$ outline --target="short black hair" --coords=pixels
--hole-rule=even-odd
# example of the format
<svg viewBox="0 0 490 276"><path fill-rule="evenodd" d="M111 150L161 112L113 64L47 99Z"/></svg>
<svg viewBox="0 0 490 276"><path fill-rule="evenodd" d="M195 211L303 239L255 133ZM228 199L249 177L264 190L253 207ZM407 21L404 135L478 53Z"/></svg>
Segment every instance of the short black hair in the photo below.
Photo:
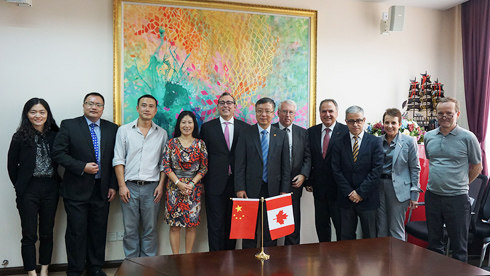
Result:
<svg viewBox="0 0 490 276"><path fill-rule="evenodd" d="M199 139L199 128L196 117L194 113L190 111L183 111L179 114L174 130L174 137L178 137L181 136L180 124L182 120L185 116L189 116L192 118L194 125L193 131L192 132L192 136L195 138Z"/></svg>
<svg viewBox="0 0 490 276"><path fill-rule="evenodd" d="M137 104L139 107L140 100L144 98L150 98L154 100L157 106L158 104L158 102L155 97L149 94L145 94L138 98Z"/></svg>
<svg viewBox="0 0 490 276"><path fill-rule="evenodd" d="M86 99L90 96L97 96L102 98L104 104L105 104L105 100L103 96L100 93L96 92L91 92L87 94L84 98L83 103L85 103Z"/></svg>
<svg viewBox="0 0 490 276"><path fill-rule="evenodd" d="M260 104L264 104L268 103L272 104L274 111L276 106L274 100L270 99L272 98L265 97L260 99L256 102L255 107L256 108L258 107L256 106Z"/></svg>
<svg viewBox="0 0 490 276"><path fill-rule="evenodd" d="M223 92L220 96L218 100L222 97L224 96L228 96L232 97L234 103L236 103L236 99L232 96L234 95L232 95L228 92Z"/></svg>

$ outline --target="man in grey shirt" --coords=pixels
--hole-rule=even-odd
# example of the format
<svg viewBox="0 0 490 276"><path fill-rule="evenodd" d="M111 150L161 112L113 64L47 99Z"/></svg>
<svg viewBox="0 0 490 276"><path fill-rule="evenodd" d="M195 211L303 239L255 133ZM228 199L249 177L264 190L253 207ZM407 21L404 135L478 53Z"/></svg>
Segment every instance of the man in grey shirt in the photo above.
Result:
<svg viewBox="0 0 490 276"><path fill-rule="evenodd" d="M158 241L157 224L160 207L160 201L163 196L163 187L166 176L163 171L162 160L163 150L167 140L167 132L152 121L157 112L157 101L152 95L143 95L138 100L137 110L139 114L139 118L119 128L116 137L113 164L119 187L124 228L123 247L126 258L153 256L157 255L157 245ZM140 222L142 234L140 234Z"/></svg>
<svg viewBox="0 0 490 276"><path fill-rule="evenodd" d="M443 237L443 228L445 223L453 252L453 258L467 263L467 248L470 217L470 203L468 194L469 184L478 176L482 169L481 156L481 151L478 140L474 134L458 126L457 121L460 115L460 106L457 100L451 97L441 98L436 108L438 121L440 127L427 133L424 140L426 156L429 161L429 177L426 196L426 214L428 230L428 249L442 254L444 250Z"/></svg>

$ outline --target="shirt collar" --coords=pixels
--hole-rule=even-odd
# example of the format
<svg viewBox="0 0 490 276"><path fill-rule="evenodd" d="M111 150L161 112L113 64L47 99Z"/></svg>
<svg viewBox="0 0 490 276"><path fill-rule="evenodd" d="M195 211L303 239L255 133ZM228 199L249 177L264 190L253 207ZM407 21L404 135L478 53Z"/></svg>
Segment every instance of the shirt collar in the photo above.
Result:
<svg viewBox="0 0 490 276"><path fill-rule="evenodd" d="M283 129L287 128L284 126L279 122L278 123L279 129L283 130ZM290 127L287 127L291 132L292 129L292 125L288 126Z"/></svg>
<svg viewBox="0 0 490 276"><path fill-rule="evenodd" d="M358 140L362 140L363 139L364 131L360 131L362 132L358 135ZM349 132L350 138L352 140L354 136L353 134Z"/></svg>
<svg viewBox="0 0 490 276"><path fill-rule="evenodd" d="M226 122L228 122L233 125L234 125L234 117L230 117L232 118L228 121L227 121L223 118L221 116L219 117L220 123L221 124L222 124Z"/></svg>
<svg viewBox="0 0 490 276"><path fill-rule="evenodd" d="M456 135L461 132L461 127L458 126L460 125L456 125L456 127L451 130L448 134L449 136L449 134ZM443 135L441 131L440 132L440 128L439 126L436 130L436 134L439 134Z"/></svg>
<svg viewBox="0 0 490 276"><path fill-rule="evenodd" d="M93 122L86 117L84 115L84 119L85 118L88 125L89 126L93 123L95 122ZM100 117L95 123L99 128L100 126Z"/></svg>
<svg viewBox="0 0 490 276"><path fill-rule="evenodd" d="M265 129L261 128L261 127L257 122L258 129L260 134L261 133L263 133L261 132ZM264 130L267 130L267 133L270 133L271 125L268 125L270 126L266 129Z"/></svg>
<svg viewBox="0 0 490 276"><path fill-rule="evenodd" d="M321 129L322 133L326 128L329 128L331 132L333 131L336 125L336 120L330 127L326 127L322 122L322 131Z"/></svg>
<svg viewBox="0 0 490 276"><path fill-rule="evenodd" d="M397 144L400 137L400 133L398 133L392 141L391 144L395 144L395 145ZM387 143L386 135L385 133L382 137L383 141L386 141Z"/></svg>
<svg viewBox="0 0 490 276"><path fill-rule="evenodd" d="M136 129L137 127L137 125L138 119L135 120L129 123L130 124L132 129ZM152 121L152 124L151 129L158 130L158 128L156 124Z"/></svg>

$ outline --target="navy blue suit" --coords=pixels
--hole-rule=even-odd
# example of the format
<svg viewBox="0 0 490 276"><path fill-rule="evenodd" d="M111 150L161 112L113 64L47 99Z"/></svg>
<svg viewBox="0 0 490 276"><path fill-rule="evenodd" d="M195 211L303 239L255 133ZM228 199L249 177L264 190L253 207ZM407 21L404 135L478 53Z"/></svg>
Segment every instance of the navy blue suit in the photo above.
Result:
<svg viewBox="0 0 490 276"><path fill-rule="evenodd" d="M364 238L376 237L376 211L380 204L379 197L378 187L384 160L383 148L381 139L370 134L364 132L359 151L356 163L353 159L351 139L349 133L345 135L334 145L332 155L332 168L334 177L338 187L338 203L341 210L341 230L342 240L356 239L355 231L357 227L357 215L361 219L361 223ZM356 204L349 199L349 195L354 189L363 200Z"/></svg>

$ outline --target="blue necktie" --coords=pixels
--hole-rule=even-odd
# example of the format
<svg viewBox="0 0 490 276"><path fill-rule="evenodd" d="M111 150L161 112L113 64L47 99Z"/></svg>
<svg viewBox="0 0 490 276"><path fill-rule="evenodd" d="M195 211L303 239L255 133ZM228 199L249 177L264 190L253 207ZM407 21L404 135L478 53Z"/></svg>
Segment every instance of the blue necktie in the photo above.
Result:
<svg viewBox="0 0 490 276"><path fill-rule="evenodd" d="M267 168L268 158L268 153L269 147L268 134L267 130L264 130L260 133L262 133L261 144L263 160L263 173L262 180L267 183L268 181L268 172Z"/></svg>
<svg viewBox="0 0 490 276"><path fill-rule="evenodd" d="M97 136L95 132L95 126L98 126L94 123L93 123L89 125L91 126L90 127L91 137L92 139L95 152L96 160L96 161L98 165L100 160L99 157L99 151L98 140Z"/></svg>

